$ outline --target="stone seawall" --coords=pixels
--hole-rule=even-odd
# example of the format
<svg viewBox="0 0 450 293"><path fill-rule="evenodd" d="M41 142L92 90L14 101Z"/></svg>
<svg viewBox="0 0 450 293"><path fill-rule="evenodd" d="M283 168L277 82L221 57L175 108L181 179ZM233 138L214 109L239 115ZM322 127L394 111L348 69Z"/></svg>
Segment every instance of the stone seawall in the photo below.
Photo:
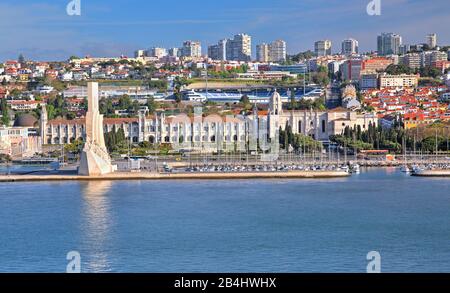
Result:
<svg viewBox="0 0 450 293"><path fill-rule="evenodd" d="M423 170L425 171L420 171L412 174L413 176L422 177L450 177L450 170Z"/></svg>
<svg viewBox="0 0 450 293"><path fill-rule="evenodd" d="M98 176L61 175L0 175L0 182L18 182L53 181L90 181L109 180L113 181L120 180L158 180L191 179L205 180L216 179L275 179L328 178L337 178L350 176L350 173L339 171L289 171L287 172L245 172L223 173L139 173L115 173Z"/></svg>

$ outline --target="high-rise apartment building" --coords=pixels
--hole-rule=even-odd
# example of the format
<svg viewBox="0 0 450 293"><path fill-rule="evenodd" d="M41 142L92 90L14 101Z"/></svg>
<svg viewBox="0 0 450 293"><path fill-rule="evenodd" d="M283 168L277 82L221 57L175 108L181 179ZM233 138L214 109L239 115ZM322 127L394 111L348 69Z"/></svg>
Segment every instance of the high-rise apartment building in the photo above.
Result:
<svg viewBox="0 0 450 293"><path fill-rule="evenodd" d="M168 52L168 55L172 57L179 57L180 52L179 48L170 48Z"/></svg>
<svg viewBox="0 0 450 293"><path fill-rule="evenodd" d="M282 40L277 40L269 44L264 43L257 46L257 60L260 62L282 62L286 61L287 51L287 49L286 42Z"/></svg>
<svg viewBox="0 0 450 293"><path fill-rule="evenodd" d="M269 57L271 61L276 62L282 62L286 61L287 51L287 46L285 41L283 40L277 40L269 44Z"/></svg>
<svg viewBox="0 0 450 293"><path fill-rule="evenodd" d="M434 32L433 34L428 34L426 38L427 42L426 41L427 45L431 48L429 49L433 49L437 47L437 36Z"/></svg>
<svg viewBox="0 0 450 293"><path fill-rule="evenodd" d="M201 43L197 41L192 41L188 40L190 41L186 41L183 43L183 47L181 49L181 56L184 57L191 57L198 58L202 56L201 49Z"/></svg>
<svg viewBox="0 0 450 293"><path fill-rule="evenodd" d="M150 48L147 52L147 56L152 57L160 58L164 57L168 55L167 50L165 48L153 47L154 48Z"/></svg>
<svg viewBox="0 0 450 293"><path fill-rule="evenodd" d="M226 50L227 60L234 61L251 61L252 57L252 47L251 36L244 34L239 34L234 36L233 40L227 40L226 46Z"/></svg>
<svg viewBox="0 0 450 293"><path fill-rule="evenodd" d="M435 50L433 51L425 51L420 53L421 66L424 67L429 66L433 66L436 62L447 61L448 57L447 53Z"/></svg>
<svg viewBox="0 0 450 293"><path fill-rule="evenodd" d="M223 60L223 61L227 60L227 45L228 39L226 39L219 41L220 42L216 45L213 45L208 47L208 57L214 60Z"/></svg>
<svg viewBox="0 0 450 293"><path fill-rule="evenodd" d="M399 55L400 53L400 47L402 44L402 37L399 35L392 33L383 33L377 37L377 43L378 55L382 56L391 55Z"/></svg>
<svg viewBox="0 0 450 293"><path fill-rule="evenodd" d="M315 42L314 48L316 56L325 56L332 55L332 42L329 40L323 40Z"/></svg>
<svg viewBox="0 0 450 293"><path fill-rule="evenodd" d="M421 56L417 53L408 53L402 57L401 62L404 65L413 69L417 69L421 67Z"/></svg>
<svg viewBox="0 0 450 293"><path fill-rule="evenodd" d="M258 62L270 62L269 45L265 43L257 45L256 50L256 58Z"/></svg>
<svg viewBox="0 0 450 293"><path fill-rule="evenodd" d="M342 47L341 51L342 55L350 56L359 53L359 44L357 40L349 38L351 39L342 40Z"/></svg>
<svg viewBox="0 0 450 293"><path fill-rule="evenodd" d="M135 58L142 58L146 56L146 54L145 50L136 50L134 54Z"/></svg>
<svg viewBox="0 0 450 293"><path fill-rule="evenodd" d="M411 51L411 45L405 44L403 46L402 44L399 48L399 55L404 55Z"/></svg>

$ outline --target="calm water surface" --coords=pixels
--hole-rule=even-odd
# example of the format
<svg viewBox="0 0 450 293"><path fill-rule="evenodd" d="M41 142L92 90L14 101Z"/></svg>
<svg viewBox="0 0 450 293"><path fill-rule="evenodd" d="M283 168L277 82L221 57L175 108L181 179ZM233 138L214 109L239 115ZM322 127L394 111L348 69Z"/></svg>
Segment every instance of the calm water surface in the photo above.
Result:
<svg viewBox="0 0 450 293"><path fill-rule="evenodd" d="M370 250L380 251L382 258L382 270L386 272L450 272L450 179L412 178L393 169L371 169L347 179L309 180L175 181L0 183L0 272L64 272L67 264L66 253L74 250L80 252L83 272L317 272L364 272L367 264L366 255Z"/></svg>

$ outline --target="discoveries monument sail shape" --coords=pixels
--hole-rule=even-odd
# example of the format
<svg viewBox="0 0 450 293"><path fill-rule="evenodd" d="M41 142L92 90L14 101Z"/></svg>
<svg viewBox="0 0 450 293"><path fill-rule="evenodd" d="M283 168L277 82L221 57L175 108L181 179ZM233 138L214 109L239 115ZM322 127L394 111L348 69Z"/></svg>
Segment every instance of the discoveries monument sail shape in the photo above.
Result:
<svg viewBox="0 0 450 293"><path fill-rule="evenodd" d="M100 115L99 110L99 98L98 83L94 82L88 82L88 111L86 114L86 122L85 127L86 139L83 151L82 150L80 164L78 171L78 175L91 176L98 176L114 172L118 168L112 165L110 157L105 144L103 128L103 115Z"/></svg>

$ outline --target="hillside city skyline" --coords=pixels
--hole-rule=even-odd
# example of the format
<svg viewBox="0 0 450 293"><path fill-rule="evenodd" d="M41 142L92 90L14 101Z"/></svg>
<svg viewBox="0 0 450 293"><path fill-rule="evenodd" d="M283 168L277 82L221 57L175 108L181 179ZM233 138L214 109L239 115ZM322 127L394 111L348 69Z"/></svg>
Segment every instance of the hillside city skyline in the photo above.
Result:
<svg viewBox="0 0 450 293"><path fill-rule="evenodd" d="M0 4L0 41L3 45L0 49L0 60L14 59L22 52L28 59L47 61L63 60L72 55L80 56L109 57L123 55L132 56L134 51L139 48L146 49L154 46L167 48L178 47L185 40L201 41L203 49L201 53L206 54L208 45L216 44L218 40L240 33L246 33L252 36L252 54L255 59L256 44L282 39L287 42L288 54L295 54L302 51L313 50L314 41L328 39L334 44L333 53L337 52L341 41L348 38L353 38L359 41L361 52L376 51L376 36L382 32L391 32L401 35L405 44L424 43L426 34L437 33L439 45L450 45L450 32L446 29L449 25L447 1L435 1L431 7L424 1L399 0L383 2L382 14L378 16L367 16L366 6L369 1L352 0L343 8L338 1L284 1L283 5L274 6L272 0L258 1L228 1L227 5L196 0L189 3L178 3L169 9L161 4L150 4L134 1L112 0L106 6L94 1L82 1L81 16L70 16L66 14L66 6L70 1L55 2L46 0L36 1L24 0L19 4L6 0ZM21 19L20 23L16 22L17 17ZM133 9L139 5L139 11Z"/></svg>

